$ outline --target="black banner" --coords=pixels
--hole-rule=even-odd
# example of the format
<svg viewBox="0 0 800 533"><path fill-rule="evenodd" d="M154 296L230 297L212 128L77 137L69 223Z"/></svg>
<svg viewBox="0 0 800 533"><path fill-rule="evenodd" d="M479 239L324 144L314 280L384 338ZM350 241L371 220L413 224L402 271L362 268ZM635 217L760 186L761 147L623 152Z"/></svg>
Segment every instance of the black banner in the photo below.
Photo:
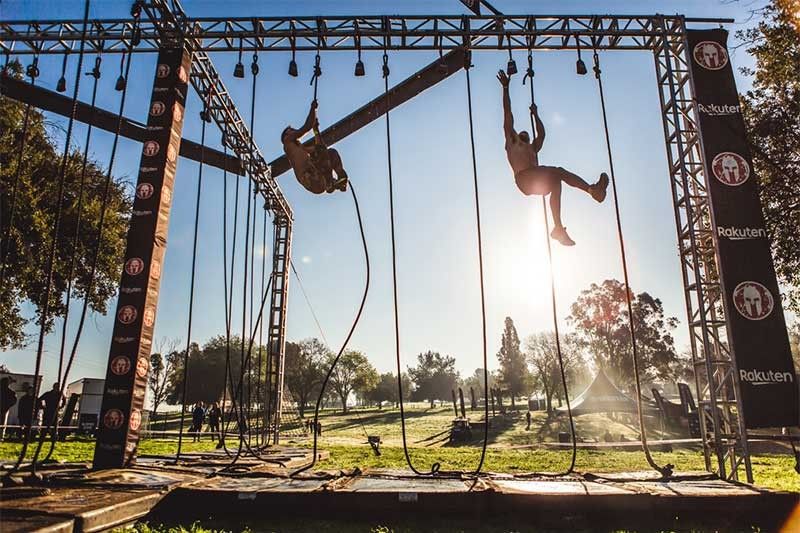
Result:
<svg viewBox="0 0 800 533"><path fill-rule="evenodd" d="M159 53L147 122L147 138L142 144L142 155L129 229L107 370L103 400L98 423L98 435L94 458L94 468L118 468L128 466L135 460L143 411L163 260L165 252L175 173L180 145L191 60L191 54L180 49L161 49Z"/></svg>
<svg viewBox="0 0 800 533"><path fill-rule="evenodd" d="M721 287L723 291L730 346L735 360L742 399L746 428L793 426L800 424L800 398L778 286L759 198L758 180L754 172L727 46L728 32L721 29L688 31L688 44L704 157L706 179L711 202L714 239L719 250Z"/></svg>

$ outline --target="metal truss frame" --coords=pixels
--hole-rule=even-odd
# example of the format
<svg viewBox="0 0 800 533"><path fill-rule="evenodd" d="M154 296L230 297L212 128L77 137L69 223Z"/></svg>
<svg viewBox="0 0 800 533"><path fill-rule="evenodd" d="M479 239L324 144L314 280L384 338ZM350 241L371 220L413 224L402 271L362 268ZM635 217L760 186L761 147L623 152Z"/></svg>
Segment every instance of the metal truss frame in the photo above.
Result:
<svg viewBox="0 0 800 533"><path fill-rule="evenodd" d="M469 43L472 50L516 49L555 50L586 48L614 50L652 50L661 34L657 21L664 19L670 27L681 20L692 23L730 23L729 19L686 18L679 16L550 15L459 16L362 16L211 18L188 18L176 2L171 2L174 15L167 19L171 31L193 42L195 52L266 51L368 50L383 50L386 45L392 50L448 50ZM21 21L0 21L0 52L16 54L61 54L73 51L80 39L82 21ZM128 50L136 27L132 19L105 19L92 21L86 52L120 53ZM156 19L140 23L141 41L136 52L156 52L162 41L165 22ZM166 7L166 0L159 0L150 3Z"/></svg>
<svg viewBox="0 0 800 533"><path fill-rule="evenodd" d="M214 52L352 50L448 50L465 46L473 50L651 50L654 55L677 232L699 414L706 468L725 478L737 479L742 464L749 482L753 481L734 363L728 348L727 329L718 274L719 257L711 226L711 214L686 45L686 23L731 23L730 19L697 19L674 16L553 15L296 17L188 18L177 0L154 0L142 5L150 20L110 19L92 21L87 43L87 53L155 52L167 41L185 42L195 53L190 81L199 95L211 97L211 116L224 134L225 142L234 150L268 202L265 207L274 211L273 290L270 306L265 426L273 443L279 440L286 311L291 240L292 213L208 54ZM72 52L80 42L82 21L0 21L0 50L7 54L62 54ZM135 32L141 36L132 50L131 40Z"/></svg>
<svg viewBox="0 0 800 533"><path fill-rule="evenodd" d="M719 257L712 227L712 216L701 146L702 141L698 128L698 118L686 42L685 23L680 20L664 18L658 21L662 34L653 49L665 137L687 315L698 405L698 414L707 470L714 470L713 460L715 455L717 473L723 478L738 479L739 467L743 462L748 483L753 481L746 431L743 419L734 361L729 348L722 292L718 273Z"/></svg>

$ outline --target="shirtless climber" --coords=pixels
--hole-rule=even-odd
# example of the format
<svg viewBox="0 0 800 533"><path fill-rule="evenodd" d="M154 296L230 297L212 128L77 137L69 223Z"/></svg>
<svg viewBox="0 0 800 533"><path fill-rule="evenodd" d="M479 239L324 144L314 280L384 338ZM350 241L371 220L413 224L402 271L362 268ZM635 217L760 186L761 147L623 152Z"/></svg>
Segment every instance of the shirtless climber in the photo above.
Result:
<svg viewBox="0 0 800 533"><path fill-rule="evenodd" d="M562 181L570 186L578 188L588 193L598 202L602 202L606 196L606 191L609 181L607 173L602 173L595 184L591 185L577 175L559 167L539 165L538 154L542 147L545 137L545 130L535 103L529 109L534 119L536 128L535 137L532 142L526 130L518 133L514 130L509 91L509 78L502 69L497 76L503 88L504 128L507 157L514 173L517 186L526 195L550 195L550 205L555 227L551 233L551 237L567 247L576 244L568 235L561 218L561 205Z"/></svg>
<svg viewBox="0 0 800 533"><path fill-rule="evenodd" d="M281 138L284 150L297 179L306 189L315 194L326 192L330 193L336 190L346 191L348 178L343 166L339 153L334 149L329 149L322 143L318 133L318 123L316 115L317 102L313 101L304 124L299 129L295 129L290 126L286 127L282 133ZM316 136L314 145L308 147L304 146L299 140L313 128ZM336 180L333 176L334 171L336 175Z"/></svg>

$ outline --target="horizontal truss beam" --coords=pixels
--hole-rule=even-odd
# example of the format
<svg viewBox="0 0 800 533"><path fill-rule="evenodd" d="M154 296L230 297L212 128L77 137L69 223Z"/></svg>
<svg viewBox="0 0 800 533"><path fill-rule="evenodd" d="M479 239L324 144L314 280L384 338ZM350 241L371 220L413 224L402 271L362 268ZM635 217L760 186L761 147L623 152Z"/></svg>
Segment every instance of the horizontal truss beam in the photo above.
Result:
<svg viewBox="0 0 800 533"><path fill-rule="evenodd" d="M515 49L520 50L572 50L580 48L651 50L664 28L680 27L675 21L682 20L688 23L711 24L733 23L733 19L696 18L656 15L628 16L596 15L527 15L481 16L358 16L215 18L180 18L174 21L175 29L195 44L194 52L282 51L341 50L383 50L386 45L392 50L449 50L469 43L473 50ZM22 20L18 21L0 21L0 51L13 54L59 54L76 50L82 34L82 20L46 21ZM129 50L135 26L133 19L103 19L91 21L86 47L87 53L119 53ZM157 52L163 36L163 21L140 20L141 40L134 52Z"/></svg>
<svg viewBox="0 0 800 533"><path fill-rule="evenodd" d="M73 102L71 98L45 88L3 75L0 90L2 95L43 110L67 117L71 115ZM243 174L242 164L238 158L207 146L203 147L197 143L182 137L179 151L179 155L185 158L200 162L202 153L202 161L206 165L237 174ZM112 133L116 132L118 119L116 113L78 101L75 116L75 120ZM120 136L143 143L149 137L146 126L123 116L120 125Z"/></svg>

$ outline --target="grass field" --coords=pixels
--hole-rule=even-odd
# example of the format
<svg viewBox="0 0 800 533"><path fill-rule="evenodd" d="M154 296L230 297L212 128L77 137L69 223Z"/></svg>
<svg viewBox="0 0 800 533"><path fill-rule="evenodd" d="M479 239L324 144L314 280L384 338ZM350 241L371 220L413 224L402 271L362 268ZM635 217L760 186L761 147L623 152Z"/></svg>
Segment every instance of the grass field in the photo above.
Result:
<svg viewBox="0 0 800 533"><path fill-rule="evenodd" d="M326 411L321 416L323 431L319 444L320 448L330 452L330 458L317 464L319 469L376 468L407 468L402 445L399 409L352 411L345 415L340 412ZM569 447L559 449L545 448L541 443L556 442L559 432L570 431L567 419L549 418L542 412L534 413L531 430L527 432L524 411L517 411L493 418L490 428L489 442L484 471L509 473L565 471L569 464L571 451ZM448 432L453 416L452 408L446 407L428 408L420 404L407 408L406 427L410 456L416 468L428 472L433 462L440 462L442 470L474 470L478 465L483 434L475 434L471 442L455 446L448 443ZM633 447L629 449L578 450L576 471L601 473L648 470L648 465L640 449ZM800 492L800 475L795 473L793 456L785 453L755 454L752 459L756 485L767 488ZM584 439L599 438L607 429L617 440L620 435L629 440L637 439L638 429L630 418L610 418L604 415L588 415L576 418L578 435ZM705 464L698 444L671 451L654 451L654 458L659 464L674 463L676 472L705 470ZM52 459L59 461L90 461L95 443L90 440L69 440L58 445ZM173 439L141 439L139 453L143 455L168 455L176 453L177 441ZM215 445L208 436L200 442L194 443L184 437L183 450L187 452L213 450ZM0 460L14 459L19 452L20 443L2 442L0 446ZM366 435L379 435L383 443L380 457L375 456L366 441ZM648 428L649 439L684 437L679 433L661 432L659 428ZM310 438L285 437L282 443L309 447ZM477 412L471 419L479 419Z"/></svg>

